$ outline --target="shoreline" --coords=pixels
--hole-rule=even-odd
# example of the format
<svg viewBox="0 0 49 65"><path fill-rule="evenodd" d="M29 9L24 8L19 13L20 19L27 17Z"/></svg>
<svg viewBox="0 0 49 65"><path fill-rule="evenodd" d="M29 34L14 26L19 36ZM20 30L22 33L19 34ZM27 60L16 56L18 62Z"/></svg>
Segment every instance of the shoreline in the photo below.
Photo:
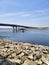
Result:
<svg viewBox="0 0 49 65"><path fill-rule="evenodd" d="M18 42L10 40L0 39L0 64L3 65L49 65L49 46L40 45L36 44L32 44L28 43Z"/></svg>
<svg viewBox="0 0 49 65"><path fill-rule="evenodd" d="M21 28L18 30L49 30L49 27L39 27L41 28L37 27L32 27L34 28ZM0 30L13 30L13 28L0 28Z"/></svg>

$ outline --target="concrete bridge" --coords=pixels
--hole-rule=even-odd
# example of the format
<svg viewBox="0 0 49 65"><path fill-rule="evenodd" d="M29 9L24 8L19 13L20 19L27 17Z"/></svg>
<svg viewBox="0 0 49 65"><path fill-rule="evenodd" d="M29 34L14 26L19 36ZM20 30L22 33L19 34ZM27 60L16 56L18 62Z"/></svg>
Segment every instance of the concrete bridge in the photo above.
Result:
<svg viewBox="0 0 49 65"><path fill-rule="evenodd" d="M13 28L13 31L17 30L15 31L19 30L17 29L21 27L24 28L32 28L34 27L25 26L21 25L11 24L0 23L0 26L9 26Z"/></svg>

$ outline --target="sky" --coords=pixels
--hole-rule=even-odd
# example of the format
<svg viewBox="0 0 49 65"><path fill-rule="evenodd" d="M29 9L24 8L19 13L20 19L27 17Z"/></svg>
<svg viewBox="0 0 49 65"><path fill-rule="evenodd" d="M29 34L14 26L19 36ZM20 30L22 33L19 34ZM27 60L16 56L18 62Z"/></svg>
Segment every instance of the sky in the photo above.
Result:
<svg viewBox="0 0 49 65"><path fill-rule="evenodd" d="M9 24L15 24L28 26L37 27L49 27L49 0L0 0L0 23L9 23L7 24L11 23Z"/></svg>

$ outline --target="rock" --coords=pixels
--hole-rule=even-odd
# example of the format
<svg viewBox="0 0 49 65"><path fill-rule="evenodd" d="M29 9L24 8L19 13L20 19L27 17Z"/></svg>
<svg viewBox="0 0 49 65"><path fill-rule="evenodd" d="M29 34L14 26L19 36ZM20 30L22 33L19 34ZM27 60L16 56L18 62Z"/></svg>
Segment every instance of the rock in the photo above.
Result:
<svg viewBox="0 0 49 65"><path fill-rule="evenodd" d="M2 55L5 59L6 58L8 57L8 53L2 53Z"/></svg>
<svg viewBox="0 0 49 65"><path fill-rule="evenodd" d="M38 51L39 50L38 46L36 46L35 51Z"/></svg>
<svg viewBox="0 0 49 65"><path fill-rule="evenodd" d="M7 52L10 53L8 52L13 53L14 52L14 48L10 48Z"/></svg>
<svg viewBox="0 0 49 65"><path fill-rule="evenodd" d="M36 59L39 59L43 57L41 56L43 55L39 54L37 56L36 54Z"/></svg>
<svg viewBox="0 0 49 65"><path fill-rule="evenodd" d="M27 56L23 56L22 55L21 60L23 64L26 59L27 61Z"/></svg>
<svg viewBox="0 0 49 65"><path fill-rule="evenodd" d="M35 51L35 47L31 47L29 48L33 51Z"/></svg>
<svg viewBox="0 0 49 65"><path fill-rule="evenodd" d="M40 51L33 51L33 54L38 55L40 54Z"/></svg>
<svg viewBox="0 0 49 65"><path fill-rule="evenodd" d="M17 57L16 56L16 53L14 53L10 56L13 58Z"/></svg>
<svg viewBox="0 0 49 65"><path fill-rule="evenodd" d="M0 59L0 65L3 63L4 59Z"/></svg>
<svg viewBox="0 0 49 65"><path fill-rule="evenodd" d="M26 56L27 55L31 53L29 50L23 50L23 52Z"/></svg>
<svg viewBox="0 0 49 65"><path fill-rule="evenodd" d="M34 60L33 59L33 55L31 53L28 57L28 59Z"/></svg>
<svg viewBox="0 0 49 65"><path fill-rule="evenodd" d="M2 64L3 65L20 65L19 62L21 61L17 60L17 62L12 61L14 60L10 61L6 59Z"/></svg>
<svg viewBox="0 0 49 65"><path fill-rule="evenodd" d="M25 55L24 54L24 53L23 52L17 56L20 58Z"/></svg>
<svg viewBox="0 0 49 65"><path fill-rule="evenodd" d="M48 54L49 52L45 51L43 51L44 54Z"/></svg>
<svg viewBox="0 0 49 65"><path fill-rule="evenodd" d="M48 60L44 60L43 62L48 65L49 65L49 61Z"/></svg>
<svg viewBox="0 0 49 65"><path fill-rule="evenodd" d="M4 46L0 46L0 49L4 49Z"/></svg>
<svg viewBox="0 0 49 65"><path fill-rule="evenodd" d="M13 63L20 64L21 64L21 60L17 59L9 59L7 60Z"/></svg>
<svg viewBox="0 0 49 65"><path fill-rule="evenodd" d="M13 57L10 55L9 54L8 59L11 59Z"/></svg>
<svg viewBox="0 0 49 65"><path fill-rule="evenodd" d="M33 61L38 60L42 58L42 55L38 53L33 55L33 60L35 60Z"/></svg>
<svg viewBox="0 0 49 65"><path fill-rule="evenodd" d="M44 63L48 65L49 65L49 59L44 57L43 55L42 58L41 58Z"/></svg>
<svg viewBox="0 0 49 65"><path fill-rule="evenodd" d="M3 48L2 51L5 52L7 51L7 48Z"/></svg>
<svg viewBox="0 0 49 65"><path fill-rule="evenodd" d="M39 48L44 49L46 48L42 45L38 45Z"/></svg>
<svg viewBox="0 0 49 65"><path fill-rule="evenodd" d="M6 60L1 64L4 65L12 65L10 61Z"/></svg>
<svg viewBox="0 0 49 65"><path fill-rule="evenodd" d="M42 65L48 65L44 63L43 63Z"/></svg>
<svg viewBox="0 0 49 65"><path fill-rule="evenodd" d="M17 55L21 54L22 50L20 49L16 49L15 52Z"/></svg>
<svg viewBox="0 0 49 65"><path fill-rule="evenodd" d="M2 52L0 53L4 58L4 55L7 53Z"/></svg>
<svg viewBox="0 0 49 65"><path fill-rule="evenodd" d="M42 65L42 61L40 59L37 64L40 65Z"/></svg>
<svg viewBox="0 0 49 65"><path fill-rule="evenodd" d="M22 65L37 65L34 61L30 60L26 60Z"/></svg>

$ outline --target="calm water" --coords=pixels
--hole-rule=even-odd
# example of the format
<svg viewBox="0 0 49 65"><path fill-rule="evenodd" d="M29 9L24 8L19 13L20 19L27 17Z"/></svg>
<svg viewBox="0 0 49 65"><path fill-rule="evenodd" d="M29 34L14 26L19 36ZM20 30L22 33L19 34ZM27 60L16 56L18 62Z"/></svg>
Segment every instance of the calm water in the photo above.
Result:
<svg viewBox="0 0 49 65"><path fill-rule="evenodd" d="M22 32L23 31L14 32L11 30L0 30L0 38L2 38L12 40L16 41L27 42L33 43L37 44L35 43L45 45L49 45L49 30L30 30Z"/></svg>

